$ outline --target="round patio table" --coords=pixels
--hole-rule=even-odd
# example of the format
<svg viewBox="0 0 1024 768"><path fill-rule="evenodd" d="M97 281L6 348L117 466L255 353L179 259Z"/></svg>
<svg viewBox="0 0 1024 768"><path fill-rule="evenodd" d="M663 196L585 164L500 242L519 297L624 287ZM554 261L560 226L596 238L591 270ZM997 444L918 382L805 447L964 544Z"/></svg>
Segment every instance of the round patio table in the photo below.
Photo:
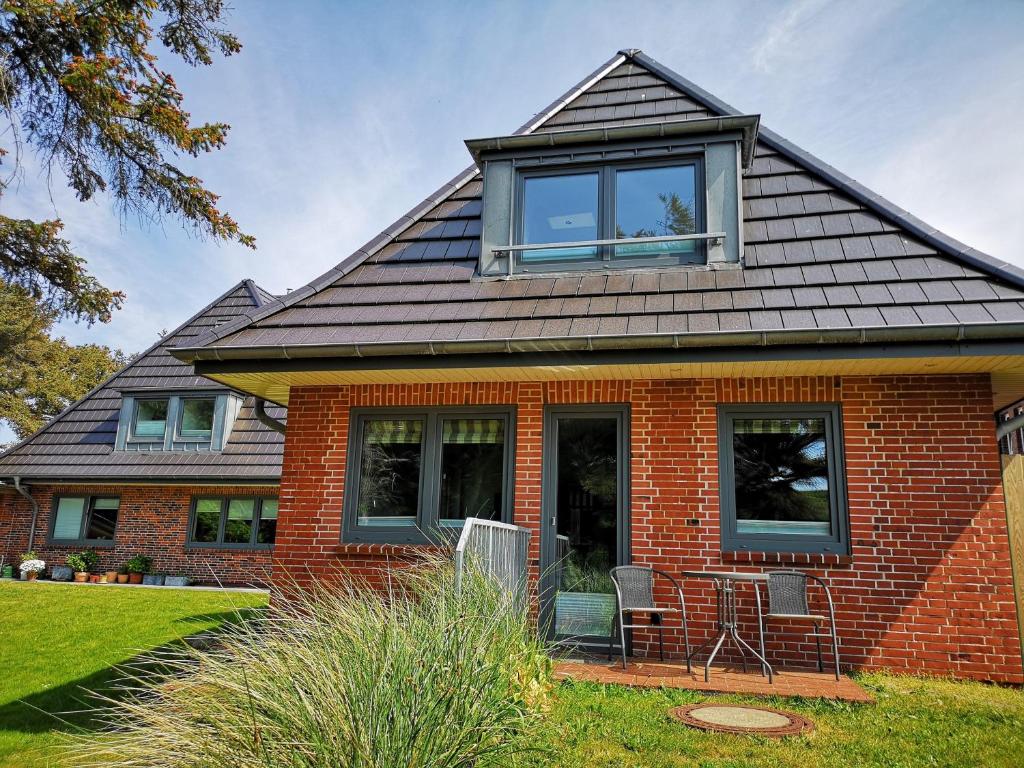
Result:
<svg viewBox="0 0 1024 768"><path fill-rule="evenodd" d="M713 648L704 666L705 683L709 681L710 666L728 637L739 651L744 673L747 669L746 658L749 653L762 665L762 674L767 674L770 683L773 683L773 670L763 655L753 648L738 635L737 627L736 584L740 582L752 583L755 589L759 635L763 632L761 610L759 584L768 582L767 574L705 570L707 571L685 571L681 574L684 578L707 579L712 580L716 591L718 636L710 639L690 654L687 658L687 663L713 643ZM760 646L763 650L763 636Z"/></svg>

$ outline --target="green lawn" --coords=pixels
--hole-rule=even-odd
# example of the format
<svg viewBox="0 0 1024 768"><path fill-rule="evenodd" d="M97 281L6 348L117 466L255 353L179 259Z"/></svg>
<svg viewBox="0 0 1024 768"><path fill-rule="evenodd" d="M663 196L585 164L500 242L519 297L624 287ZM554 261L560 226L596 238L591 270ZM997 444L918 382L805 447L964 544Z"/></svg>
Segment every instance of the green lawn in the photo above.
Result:
<svg viewBox="0 0 1024 768"><path fill-rule="evenodd" d="M1020 766L1024 752L1024 691L982 685L871 674L858 678L878 700L874 706L787 699L771 701L774 706L796 710L814 721L817 729L808 736L778 741L697 732L669 720L666 712L672 707L710 698L684 691L634 690L591 684L560 684L535 753L517 761L516 768L571 767L690 766L694 768L771 768L956 766ZM103 690L117 675L112 666L183 636L207 630L235 617L236 610L265 604L264 595L222 592L104 588L0 581L0 768L54 765L61 730L69 728L50 714L78 709L85 690ZM722 695L717 701L756 702L749 698ZM75 727L89 727L89 721L71 715Z"/></svg>
<svg viewBox="0 0 1024 768"><path fill-rule="evenodd" d="M62 731L72 727L89 727L89 721L81 716L62 716L73 725L63 725L56 715L80 709L84 690L104 690L117 676L114 665L185 636L211 629L234 617L235 611L265 604L267 598L263 594L213 591L140 589L30 583L0 580L0 768L50 765Z"/></svg>
<svg viewBox="0 0 1024 768"><path fill-rule="evenodd" d="M857 678L878 700L873 706L791 699L759 700L772 706L793 710L812 719L817 729L807 736L778 740L697 732L667 718L670 707L707 700L707 696L684 691L634 690L595 684L564 684L558 688L556 705L547 721L540 753L518 761L517 766L613 767L772 768L832 768L946 766L950 768L1020 766L1024 763L1024 692L986 685L870 674ZM758 700L735 696L717 696L714 700L756 704Z"/></svg>

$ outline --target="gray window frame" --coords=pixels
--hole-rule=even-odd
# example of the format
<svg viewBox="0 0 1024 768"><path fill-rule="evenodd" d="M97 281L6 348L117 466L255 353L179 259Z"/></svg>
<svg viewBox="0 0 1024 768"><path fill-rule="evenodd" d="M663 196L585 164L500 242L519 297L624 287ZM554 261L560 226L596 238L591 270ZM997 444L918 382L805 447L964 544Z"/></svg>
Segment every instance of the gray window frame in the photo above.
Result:
<svg viewBox="0 0 1024 768"><path fill-rule="evenodd" d="M721 547L723 551L745 551L773 553L850 554L849 522L841 406L837 404L799 403L718 405L718 433ZM737 531L732 423L735 418L822 418L826 426L826 454L828 461L831 536L783 534L741 534Z"/></svg>
<svg viewBox="0 0 1024 768"><path fill-rule="evenodd" d="M440 488L441 422L445 419L460 418L475 419L500 418L505 421L504 463L501 522L511 522L513 517L516 410L515 406L432 406L428 407L370 408L352 408L350 413L343 510L342 541L350 543L384 543L422 545L451 543L461 532L461 526L439 526ZM414 526L359 526L357 516L363 425L367 420L381 418L422 419L424 423L416 522Z"/></svg>
<svg viewBox="0 0 1024 768"><path fill-rule="evenodd" d="M127 438L127 443L133 443L164 444L168 433L168 427L173 416L172 405L173 396L167 395L152 395L154 396L134 397L131 416ZM139 407L142 402L166 401L166 411L164 432L159 436L140 436L136 434Z"/></svg>
<svg viewBox="0 0 1024 768"><path fill-rule="evenodd" d="M204 395L179 395L174 430L174 440L185 442L212 442L217 422L218 398L216 394ZM211 417L211 427L207 436L189 435L184 434L182 426L185 410L185 404L189 401L201 401L203 400L211 401L213 405L213 411Z"/></svg>
<svg viewBox="0 0 1024 768"><path fill-rule="evenodd" d="M259 524L261 520L264 502L268 500L279 501L279 496L267 495L254 496L250 495L197 494L191 497L186 535L186 549L272 550L276 543L276 532L274 543L266 544L257 543ZM229 503L234 500L254 500L254 513L252 531L249 543L224 543L224 536ZM216 542L202 542L193 540L195 522L198 503L202 500L215 500L220 502L220 513Z"/></svg>
<svg viewBox="0 0 1024 768"><path fill-rule="evenodd" d="M578 163L560 166L517 168L515 172L513 197L515 208L513 231L513 244L522 245L525 226L525 193L526 181L532 178L546 178L596 173L598 177L597 222L597 239L614 239L616 214L616 173L626 171L687 166L694 166L695 229L698 233L706 231L706 181L703 153L678 155L654 160L607 161L596 163ZM598 246L596 258L552 260L530 265L518 261L519 254L513 255L513 274L539 274L575 271L597 271L660 267L676 267L707 264L707 246L703 241L693 241L695 245L692 261L669 257L614 257L615 245Z"/></svg>
<svg viewBox="0 0 1024 768"><path fill-rule="evenodd" d="M87 546L93 548L111 548L115 546L118 528L121 520L120 498L119 494L93 494L59 493L52 496L47 537L47 544L54 546ZM54 539L54 534L57 517L57 511L60 500L65 498L74 499L80 498L85 500L85 504L79 530L79 536L74 539ZM113 499L118 502L117 519L115 526L114 536L110 539L89 539L85 538L94 509L94 502L101 499Z"/></svg>

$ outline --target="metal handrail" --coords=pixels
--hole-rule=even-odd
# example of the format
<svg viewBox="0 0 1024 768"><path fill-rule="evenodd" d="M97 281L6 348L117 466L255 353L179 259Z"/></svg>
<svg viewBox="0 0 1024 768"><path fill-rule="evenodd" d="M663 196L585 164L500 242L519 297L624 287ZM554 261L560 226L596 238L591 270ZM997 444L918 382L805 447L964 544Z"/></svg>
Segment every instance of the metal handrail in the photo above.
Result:
<svg viewBox="0 0 1024 768"><path fill-rule="evenodd" d="M505 588L521 597L526 588L527 560L531 533L529 529L510 524L473 517L469 517L465 521L461 535L455 548L456 590L461 588L467 553L476 556L484 571L493 577Z"/></svg>
<svg viewBox="0 0 1024 768"><path fill-rule="evenodd" d="M725 232L712 232L695 234L595 240L498 246L491 250L496 255L524 251L562 249L616 245L625 245L702 240L707 241L714 245L718 244L725 240L727 236Z"/></svg>

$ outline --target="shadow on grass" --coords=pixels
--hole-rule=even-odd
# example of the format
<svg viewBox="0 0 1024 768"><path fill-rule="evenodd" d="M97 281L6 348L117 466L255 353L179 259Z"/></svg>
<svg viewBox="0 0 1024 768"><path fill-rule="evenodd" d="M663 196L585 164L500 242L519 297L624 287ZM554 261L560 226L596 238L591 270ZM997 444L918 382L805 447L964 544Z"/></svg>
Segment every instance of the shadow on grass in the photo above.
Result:
<svg viewBox="0 0 1024 768"><path fill-rule="evenodd" d="M157 646L97 672L33 694L0 706L0 731L34 734L49 732L78 733L98 730L103 724L96 711L98 707L113 706L99 700L96 695L116 700L126 695L120 689L129 676L160 675L159 657L183 649L186 640L182 638ZM202 614L176 619L175 623L192 623L204 627L215 621L222 627L252 615L260 609L244 609ZM215 627L207 631L214 636L219 629Z"/></svg>

